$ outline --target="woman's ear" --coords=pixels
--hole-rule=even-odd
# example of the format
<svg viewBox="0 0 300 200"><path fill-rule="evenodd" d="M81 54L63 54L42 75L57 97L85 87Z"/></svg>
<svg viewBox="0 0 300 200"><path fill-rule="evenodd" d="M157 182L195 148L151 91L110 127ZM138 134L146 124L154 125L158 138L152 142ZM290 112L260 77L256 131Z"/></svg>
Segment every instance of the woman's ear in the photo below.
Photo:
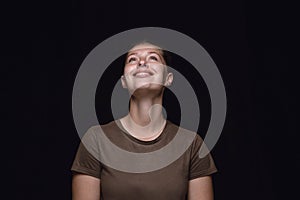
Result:
<svg viewBox="0 0 300 200"><path fill-rule="evenodd" d="M121 78L122 87L124 88L128 88L127 87L126 79L124 75L122 75Z"/></svg>
<svg viewBox="0 0 300 200"><path fill-rule="evenodd" d="M173 80L173 72L172 74L171 72L167 74L165 84L163 85L167 86L170 86L172 84Z"/></svg>

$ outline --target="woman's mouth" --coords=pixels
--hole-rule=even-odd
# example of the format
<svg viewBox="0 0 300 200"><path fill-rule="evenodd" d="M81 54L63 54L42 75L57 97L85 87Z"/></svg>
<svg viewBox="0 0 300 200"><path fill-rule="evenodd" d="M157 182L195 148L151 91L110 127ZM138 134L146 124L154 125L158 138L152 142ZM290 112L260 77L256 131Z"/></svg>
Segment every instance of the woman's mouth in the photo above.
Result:
<svg viewBox="0 0 300 200"><path fill-rule="evenodd" d="M137 71L132 75L138 78L142 78L151 76L154 74L149 70L139 70Z"/></svg>
<svg viewBox="0 0 300 200"><path fill-rule="evenodd" d="M151 73L145 72L139 72L137 73L133 76L140 78L148 77L152 75Z"/></svg>

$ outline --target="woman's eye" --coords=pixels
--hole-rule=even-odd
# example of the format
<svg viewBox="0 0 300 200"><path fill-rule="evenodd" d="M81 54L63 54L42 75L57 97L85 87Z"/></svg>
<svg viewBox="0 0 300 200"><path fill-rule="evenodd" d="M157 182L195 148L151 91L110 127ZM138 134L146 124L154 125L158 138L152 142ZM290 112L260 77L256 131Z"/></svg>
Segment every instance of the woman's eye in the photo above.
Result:
<svg viewBox="0 0 300 200"><path fill-rule="evenodd" d="M151 60L158 61L158 58L155 56L150 56L149 59Z"/></svg>
<svg viewBox="0 0 300 200"><path fill-rule="evenodd" d="M128 63L135 62L136 60L136 58L134 57L130 58L129 57Z"/></svg>

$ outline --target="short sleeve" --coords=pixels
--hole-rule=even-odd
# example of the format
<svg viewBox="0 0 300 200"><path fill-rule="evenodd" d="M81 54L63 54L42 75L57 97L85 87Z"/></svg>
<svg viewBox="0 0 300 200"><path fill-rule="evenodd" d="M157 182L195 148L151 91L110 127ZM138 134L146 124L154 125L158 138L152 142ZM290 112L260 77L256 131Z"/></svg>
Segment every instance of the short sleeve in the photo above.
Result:
<svg viewBox="0 0 300 200"><path fill-rule="evenodd" d="M75 158L72 165L71 170L73 174L84 174L92 176L100 179L100 174L102 167L102 166L101 162L94 157L87 148L87 142L95 144L98 142L92 140L96 140L96 137L93 137L93 132L92 128L90 128L82 139L82 140L79 145ZM88 138L88 142L87 140L86 138ZM96 145L92 145L90 146L94 146Z"/></svg>
<svg viewBox="0 0 300 200"><path fill-rule="evenodd" d="M202 139L197 133L196 136L192 144L191 149L190 169L189 174L189 180L210 175L218 171L215 165L212 157L210 153L208 153L205 157L201 158L200 159L199 152L200 148L202 144L204 144Z"/></svg>

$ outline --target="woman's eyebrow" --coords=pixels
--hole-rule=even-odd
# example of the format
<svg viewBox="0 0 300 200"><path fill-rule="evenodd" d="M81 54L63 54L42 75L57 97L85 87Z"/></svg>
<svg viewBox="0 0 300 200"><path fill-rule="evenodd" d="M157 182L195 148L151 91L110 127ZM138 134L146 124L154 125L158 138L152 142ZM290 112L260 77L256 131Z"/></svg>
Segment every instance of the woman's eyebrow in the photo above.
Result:
<svg viewBox="0 0 300 200"><path fill-rule="evenodd" d="M147 53L150 54L154 53L160 55L160 53L156 51L152 51Z"/></svg>
<svg viewBox="0 0 300 200"><path fill-rule="evenodd" d="M127 56L128 57L132 55L137 55L138 53L134 51L130 52L129 53ZM147 52L147 54L151 54L154 53L160 55L159 51L149 51L151 52ZM139 50L141 50L140 48ZM147 48L146 47L146 49L147 49ZM137 50L136 49L136 51L137 51Z"/></svg>
<svg viewBox="0 0 300 200"><path fill-rule="evenodd" d="M132 55L136 55L138 53L132 52L128 54L127 57L128 57Z"/></svg>

